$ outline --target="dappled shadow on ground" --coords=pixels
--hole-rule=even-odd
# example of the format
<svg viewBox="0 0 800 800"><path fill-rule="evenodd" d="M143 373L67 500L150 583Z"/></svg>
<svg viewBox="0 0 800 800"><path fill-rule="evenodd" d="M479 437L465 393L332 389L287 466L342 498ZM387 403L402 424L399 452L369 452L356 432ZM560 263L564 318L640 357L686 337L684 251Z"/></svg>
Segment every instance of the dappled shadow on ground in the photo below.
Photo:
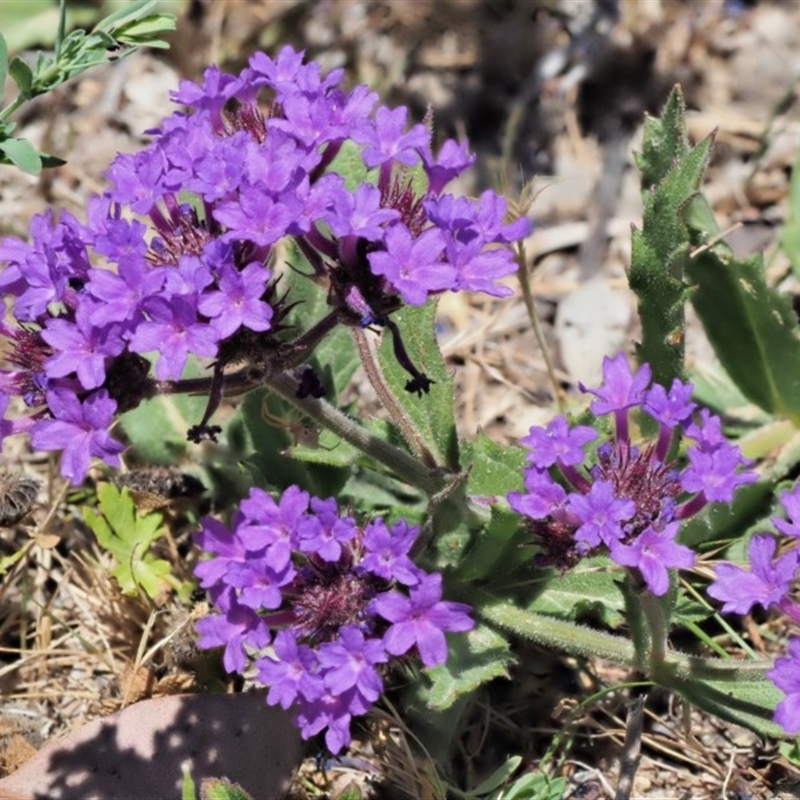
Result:
<svg viewBox="0 0 800 800"><path fill-rule="evenodd" d="M0 796L14 795L41 800L123 800L127 798L180 796L182 765L187 764L195 781L210 777L225 777L240 785L255 797L280 797L286 791L304 750L299 735L286 712L265 706L263 692L231 695L202 694L165 697L138 703L110 717L96 720L42 750L18 772L0 782Z"/></svg>

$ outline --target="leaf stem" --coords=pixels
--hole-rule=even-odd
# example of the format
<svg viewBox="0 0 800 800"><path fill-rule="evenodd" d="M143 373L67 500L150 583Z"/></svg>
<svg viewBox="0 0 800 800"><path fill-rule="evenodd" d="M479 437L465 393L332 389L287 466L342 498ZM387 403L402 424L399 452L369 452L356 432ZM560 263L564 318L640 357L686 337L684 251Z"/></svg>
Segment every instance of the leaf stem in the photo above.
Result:
<svg viewBox="0 0 800 800"><path fill-rule="evenodd" d="M434 468L438 466L435 458L426 445L422 436L408 416L389 387L378 365L374 350L365 333L362 329L353 327L352 333L361 361L368 379L405 439L427 467Z"/></svg>
<svg viewBox="0 0 800 800"><path fill-rule="evenodd" d="M297 398L298 381L283 372L266 377L264 382L267 388L298 409L321 426L330 430L368 456L392 471L402 480L420 489L430 496L439 492L448 484L443 470L432 470L422 463L415 457L367 431L352 419L326 401L311 397Z"/></svg>

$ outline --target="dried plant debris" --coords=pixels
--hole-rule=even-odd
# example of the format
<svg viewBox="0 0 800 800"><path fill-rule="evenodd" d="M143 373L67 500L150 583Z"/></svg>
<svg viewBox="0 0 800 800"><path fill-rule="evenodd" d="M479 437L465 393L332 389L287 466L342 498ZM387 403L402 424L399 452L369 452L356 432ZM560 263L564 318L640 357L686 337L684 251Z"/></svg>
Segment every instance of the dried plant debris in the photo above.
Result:
<svg viewBox="0 0 800 800"><path fill-rule="evenodd" d="M7 527L14 525L24 519L34 507L41 484L34 479L15 473L5 471L0 473L0 526Z"/></svg>
<svg viewBox="0 0 800 800"><path fill-rule="evenodd" d="M195 505L204 495L206 488L202 481L190 474L171 467L153 467L151 468L140 468L114 477L114 483L119 488L128 488L137 507L142 512L157 511L179 513L187 508Z"/></svg>

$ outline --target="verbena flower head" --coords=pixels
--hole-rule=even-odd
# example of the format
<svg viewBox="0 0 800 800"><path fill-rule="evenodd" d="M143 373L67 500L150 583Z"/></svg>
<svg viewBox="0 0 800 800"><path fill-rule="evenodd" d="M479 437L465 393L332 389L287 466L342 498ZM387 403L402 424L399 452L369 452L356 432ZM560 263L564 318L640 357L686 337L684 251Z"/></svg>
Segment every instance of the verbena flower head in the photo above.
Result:
<svg viewBox="0 0 800 800"><path fill-rule="evenodd" d="M722 611L726 613L749 614L756 605L765 610L776 609L786 615L795 625L800 624L800 606L791 595L800 567L800 551L797 546L797 522L800 517L800 483L780 494L780 501L789 520L775 517L770 520L774 527L788 538L788 548L781 547L778 537L770 533L758 533L751 538L748 547L749 566L745 568L736 564L723 562L715 566L715 579L708 589L708 594L723 603ZM777 706L774 719L792 736L800 732L800 636L789 639L788 655L777 659L767 675L786 696Z"/></svg>
<svg viewBox="0 0 800 800"><path fill-rule="evenodd" d="M718 419L705 411L695 414L691 385L675 380L669 390L657 384L651 386L651 372L647 365L632 373L624 354L603 362L604 383L599 388L582 389L596 396L590 408L597 417L611 417L613 434L602 439L593 427L572 424L561 415L545 427L532 427L522 442L529 450L524 492L511 492L507 497L512 508L525 517L540 551L536 560L542 565L568 569L585 556L604 551L617 563L637 570L651 592L662 596L669 588L669 569L692 567L694 552L676 541L680 524L710 502L730 502L737 487L757 479L738 449L722 436ZM634 444L630 435L630 414L637 409L658 422L659 432L656 441ZM685 440L687 464L681 467L674 458L679 438Z"/></svg>
<svg viewBox="0 0 800 800"><path fill-rule="evenodd" d="M185 107L163 121L144 151L116 156L107 173L112 188L89 202L85 223L68 214L35 217L29 243L8 237L0 245L0 287L11 300L16 323L0 330L8 341L8 368L0 373L0 392L22 397L31 410L28 424L13 427L30 429L41 447L60 448L67 425L81 431L82 442L62 463L62 474L78 483L94 456L116 465L120 445L107 434L115 415L166 389L160 382L179 380L190 356L213 359L216 383L223 384L226 365L265 365L285 343L279 322L289 307L281 301L272 268L276 243L291 238L310 264L311 278L326 288L330 304L346 325L393 325L387 317L404 303L418 304L443 291L476 290L499 296L511 293L500 281L516 269L508 244L529 232L528 220L506 221L506 201L491 191L474 200L446 195L444 186L474 162L465 145L449 141L434 155L427 126L408 124L407 109L377 106L377 95L363 85L345 92L340 69L324 76L317 64L304 62L303 54L286 47L273 59L259 52L239 75L228 75L211 66L200 84L182 82L173 100ZM409 362L395 326L390 328L400 360L412 375L409 391L426 392L431 382ZM219 398L214 397L194 437L214 436L213 427L205 424Z"/></svg>
<svg viewBox="0 0 800 800"><path fill-rule="evenodd" d="M305 739L324 731L328 748L335 753L349 744L351 718L365 714L383 692L382 666L393 657L417 654L426 668L444 663L447 656L445 633L472 629L468 605L443 600L441 575L427 573L415 565L408 554L419 531L402 520L389 527L379 518L362 527L351 517L340 513L334 500L313 498L293 485L276 501L264 491L254 488L233 519L230 529L212 518L205 518L196 542L211 558L200 562L195 571L219 611L197 623L200 648L225 647L223 661L227 671L241 673L253 661L261 682L269 687L267 703L293 709Z"/></svg>

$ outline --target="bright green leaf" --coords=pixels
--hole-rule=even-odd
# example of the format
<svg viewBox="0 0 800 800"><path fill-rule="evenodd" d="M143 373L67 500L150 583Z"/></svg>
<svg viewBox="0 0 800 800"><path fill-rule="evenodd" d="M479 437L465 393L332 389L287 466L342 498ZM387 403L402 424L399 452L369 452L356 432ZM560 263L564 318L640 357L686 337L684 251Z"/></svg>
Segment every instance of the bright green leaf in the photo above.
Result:
<svg viewBox="0 0 800 800"><path fill-rule="evenodd" d="M111 484L103 483L98 485L99 513L91 508L84 509L84 519L95 534L100 545L115 557L117 564L110 572L117 580L123 593L129 595L136 594L140 589L154 599L170 588L185 592L188 588L172 577L170 564L162 559L158 559L149 552L151 546L162 534L162 517L159 513L139 514L127 489L120 490Z"/></svg>

